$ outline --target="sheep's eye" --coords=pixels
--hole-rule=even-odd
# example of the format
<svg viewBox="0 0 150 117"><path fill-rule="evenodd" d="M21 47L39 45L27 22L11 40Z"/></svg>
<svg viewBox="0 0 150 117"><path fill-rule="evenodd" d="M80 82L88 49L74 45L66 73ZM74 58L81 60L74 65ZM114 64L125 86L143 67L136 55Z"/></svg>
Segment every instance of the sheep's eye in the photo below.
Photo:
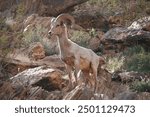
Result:
<svg viewBox="0 0 150 117"><path fill-rule="evenodd" d="M57 24L56 27L60 26L61 25Z"/></svg>

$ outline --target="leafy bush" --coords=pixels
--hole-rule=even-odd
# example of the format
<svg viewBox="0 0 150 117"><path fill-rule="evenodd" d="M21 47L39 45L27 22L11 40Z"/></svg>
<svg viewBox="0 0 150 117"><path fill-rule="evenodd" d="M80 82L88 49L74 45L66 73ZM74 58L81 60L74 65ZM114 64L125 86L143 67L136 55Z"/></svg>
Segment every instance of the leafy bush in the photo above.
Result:
<svg viewBox="0 0 150 117"><path fill-rule="evenodd" d="M86 47L90 44L88 43L91 37L90 37L89 33L81 31L73 31L73 33L71 35L70 39L81 46Z"/></svg>
<svg viewBox="0 0 150 117"><path fill-rule="evenodd" d="M44 35L46 31L47 33L47 29L40 27L42 26L38 26L37 25L36 30L30 30L24 33L23 41L22 45L23 47L27 47L32 43L36 42L40 42L44 47L46 54L47 55L51 55L55 53L55 51L51 49L50 50L49 42L45 40L44 39Z"/></svg>
<svg viewBox="0 0 150 117"><path fill-rule="evenodd" d="M21 19L19 18L23 18L22 17L25 13L25 7L23 3L21 3L17 6L16 13L16 18Z"/></svg>
<svg viewBox="0 0 150 117"><path fill-rule="evenodd" d="M3 34L4 35L0 36L0 55L1 57L5 57L10 50L9 46L8 48L9 40L7 36L8 35Z"/></svg>
<svg viewBox="0 0 150 117"><path fill-rule="evenodd" d="M115 57L108 57L106 60L106 69L107 69L112 73L121 69L124 64L124 59L126 59L122 56L117 56Z"/></svg>
<svg viewBox="0 0 150 117"><path fill-rule="evenodd" d="M150 92L150 81L144 82L146 81L137 81L133 83L130 87L133 91L142 92Z"/></svg>
<svg viewBox="0 0 150 117"><path fill-rule="evenodd" d="M131 71L141 72L145 73L149 73L150 71L150 53L145 51L143 47L139 46L136 46L134 47L129 48L123 52L123 53L119 55L121 56L109 57L107 59L106 67L110 72L114 72L118 70Z"/></svg>
<svg viewBox="0 0 150 117"><path fill-rule="evenodd" d="M145 51L144 48L143 48L140 46L137 46L130 48L125 51L124 54L125 56L126 54L126 61L124 65L124 67L127 71L131 71L144 72L150 72L150 53Z"/></svg>

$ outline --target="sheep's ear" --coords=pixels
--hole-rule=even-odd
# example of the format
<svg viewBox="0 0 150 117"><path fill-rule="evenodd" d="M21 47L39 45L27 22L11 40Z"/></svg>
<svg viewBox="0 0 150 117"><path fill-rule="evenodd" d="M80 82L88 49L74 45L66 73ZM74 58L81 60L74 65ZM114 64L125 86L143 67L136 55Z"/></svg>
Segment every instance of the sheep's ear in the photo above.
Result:
<svg viewBox="0 0 150 117"><path fill-rule="evenodd" d="M52 23L54 22L56 18L54 16L51 20L51 24Z"/></svg>

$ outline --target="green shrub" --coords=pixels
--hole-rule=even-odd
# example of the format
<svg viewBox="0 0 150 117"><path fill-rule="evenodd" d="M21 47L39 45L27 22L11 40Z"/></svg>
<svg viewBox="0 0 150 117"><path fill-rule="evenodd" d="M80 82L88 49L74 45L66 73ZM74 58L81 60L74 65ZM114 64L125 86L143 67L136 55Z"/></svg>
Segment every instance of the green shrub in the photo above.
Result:
<svg viewBox="0 0 150 117"><path fill-rule="evenodd" d="M9 46L8 48L9 41L7 35L3 34L4 35L0 36L0 56L3 57L7 55L7 54L10 50Z"/></svg>
<svg viewBox="0 0 150 117"><path fill-rule="evenodd" d="M22 17L25 13L25 7L23 3L21 3L17 6L16 13L16 18L18 19L22 18Z"/></svg>
<svg viewBox="0 0 150 117"><path fill-rule="evenodd" d="M8 38L4 33L0 38L0 47L4 47L8 42Z"/></svg>
<svg viewBox="0 0 150 117"><path fill-rule="evenodd" d="M150 92L150 81L145 82L147 81L135 81L130 87L133 91L142 92Z"/></svg>
<svg viewBox="0 0 150 117"><path fill-rule="evenodd" d="M124 64L124 59L126 59L122 56L118 56L114 57L108 57L106 60L106 69L112 73L116 71L121 70L121 69Z"/></svg>
<svg viewBox="0 0 150 117"><path fill-rule="evenodd" d="M143 48L140 46L137 46L130 48L125 51L124 54L125 56L126 54L126 61L124 65L124 67L127 71L131 71L144 72L150 72L150 53L145 51L144 48Z"/></svg>
<svg viewBox="0 0 150 117"><path fill-rule="evenodd" d="M43 40L43 33L47 30L45 29L40 26L38 26L38 28L37 26L35 30L32 30L32 29L24 33L23 41L23 45L27 46L32 43L35 42L42 42Z"/></svg>
<svg viewBox="0 0 150 117"><path fill-rule="evenodd" d="M107 58L106 67L110 72L114 72L118 70L131 71L133 71L145 73L149 73L150 71L150 53L145 51L143 47L139 46L137 46L129 48L123 52L124 53L119 55L121 56L109 57Z"/></svg>
<svg viewBox="0 0 150 117"><path fill-rule="evenodd" d="M143 47L136 45L138 46L131 47L127 49L127 50L122 53L127 56L131 56L135 54L144 53L145 53L145 51Z"/></svg>
<svg viewBox="0 0 150 117"><path fill-rule="evenodd" d="M125 65L128 71L132 71L145 72L150 72L150 53L148 54L136 54L131 57L132 58L128 58L126 65Z"/></svg>
<svg viewBox="0 0 150 117"><path fill-rule="evenodd" d="M90 38L91 38L89 34L89 33L81 31L73 31L73 33L71 35L70 39L81 46L86 47L88 47Z"/></svg>
<svg viewBox="0 0 150 117"><path fill-rule="evenodd" d="M22 46L25 47L29 47L30 44L36 42L40 42L44 47L46 54L47 55L51 55L55 53L55 50L52 50L49 46L49 42L44 40L44 35L46 31L47 33L47 29L40 27L42 26L37 26L35 30L30 30L24 33L23 41Z"/></svg>

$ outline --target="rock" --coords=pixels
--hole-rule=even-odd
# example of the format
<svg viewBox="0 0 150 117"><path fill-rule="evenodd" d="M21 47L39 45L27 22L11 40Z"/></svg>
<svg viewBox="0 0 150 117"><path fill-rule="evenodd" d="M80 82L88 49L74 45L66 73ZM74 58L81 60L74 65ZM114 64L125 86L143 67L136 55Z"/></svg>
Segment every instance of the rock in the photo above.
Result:
<svg viewBox="0 0 150 117"><path fill-rule="evenodd" d="M101 44L103 45L103 49L105 54L107 54L107 52L111 51L117 53L122 51L128 47L133 47L131 46L137 45L137 43L145 48L149 48L150 46L150 32L141 30L139 28L139 30L123 28L119 27L120 28L114 28L110 30L107 33L106 32L102 38Z"/></svg>
<svg viewBox="0 0 150 117"><path fill-rule="evenodd" d="M150 93L148 92L140 92L142 93L138 93L136 99L139 100L150 100Z"/></svg>
<svg viewBox="0 0 150 117"><path fill-rule="evenodd" d="M99 31L97 32L97 36L92 38L89 40L89 44L88 48L89 48L96 52L101 51L101 39L104 34L103 32Z"/></svg>
<svg viewBox="0 0 150 117"><path fill-rule="evenodd" d="M148 78L150 74L146 73L141 73L130 71L132 72L126 72L116 73L118 72L114 73L113 77L113 81L119 81L123 83L127 83L137 81L147 81L150 79Z"/></svg>
<svg viewBox="0 0 150 117"><path fill-rule="evenodd" d="M140 81L145 79L143 74L141 73L142 74L135 72L122 72L124 73L120 73L118 74L121 79L122 82L131 82L137 80L139 80Z"/></svg>
<svg viewBox="0 0 150 117"><path fill-rule="evenodd" d="M63 98L63 92L59 91L52 91L48 96L46 99L49 100L62 100Z"/></svg>
<svg viewBox="0 0 150 117"><path fill-rule="evenodd" d="M49 67L39 66L41 67L37 67L29 69L28 69L22 72L11 78L10 78L12 82L13 85L16 86L20 84L23 86L29 86L34 85L41 80L44 79L44 80L48 78L48 80L50 80L54 82L56 81L54 80L60 79L57 82L60 80L61 80L61 76L62 72L59 70L53 69ZM61 85L60 83L61 81L57 84Z"/></svg>
<svg viewBox="0 0 150 117"><path fill-rule="evenodd" d="M118 14L119 15L110 16L108 20L110 27L110 28L119 27L123 26L123 20L122 16Z"/></svg>
<svg viewBox="0 0 150 117"><path fill-rule="evenodd" d="M150 16L146 16L148 17L144 17L140 19L138 19L138 20L133 22L128 28L129 29L134 29L139 30L140 29L141 30L150 31Z"/></svg>
<svg viewBox="0 0 150 117"><path fill-rule="evenodd" d="M147 8L146 11L147 15L150 15L150 8Z"/></svg>
<svg viewBox="0 0 150 117"><path fill-rule="evenodd" d="M44 17L40 16L37 14L31 14L31 15L27 17L24 21L24 32L32 30L32 31L36 29L37 28L42 28L47 30L51 28L50 27L52 17Z"/></svg>
<svg viewBox="0 0 150 117"><path fill-rule="evenodd" d="M58 90L62 90L62 84L63 83L62 74L64 72L59 71L61 70L53 69L49 67L39 66L41 67L32 68L24 71L11 78L6 82L3 83L1 87L0 85L0 99L50 99L50 96L48 95L54 95L55 97L56 93L58 97L58 93L52 92L54 93L49 93L52 91ZM61 99L62 97L62 95L61 94L59 98L56 99Z"/></svg>
<svg viewBox="0 0 150 117"><path fill-rule="evenodd" d="M99 50L100 40L100 39L95 37L95 38L90 39L88 48L92 49L94 51L98 51Z"/></svg>
<svg viewBox="0 0 150 117"><path fill-rule="evenodd" d="M8 64L9 63L9 65L8 66L6 66L5 70L8 72L9 72L7 73L8 74L8 77L12 77L12 76L15 76L17 74L27 69L29 69L31 67L23 64L21 65L21 64L13 64L13 63L9 63L9 62L5 64ZM5 63L5 62L2 62ZM9 73L9 74L8 73Z"/></svg>
<svg viewBox="0 0 150 117"><path fill-rule="evenodd" d="M17 100L21 99L25 100L26 99L31 100L35 100L46 99L47 97L50 93L51 92L46 91L40 87L28 87L24 88L21 92L18 92L20 93L13 98L13 99L17 99Z"/></svg>
<svg viewBox="0 0 150 117"><path fill-rule="evenodd" d="M16 4L16 0L6 0L8 1L4 0L1 0L0 9L1 12L4 11L9 8L13 5Z"/></svg>
<svg viewBox="0 0 150 117"><path fill-rule="evenodd" d="M66 11L68 11L76 5L80 4L89 0L75 0L77 1L71 0L60 0L62 1L58 0L35 0L37 1L33 0L27 0L25 1L24 1L26 12L26 13L30 14L31 13L38 13L40 15L45 16L43 15L52 16L57 16L57 15Z"/></svg>
<svg viewBox="0 0 150 117"><path fill-rule="evenodd" d="M23 12L20 12L26 15L29 14L36 13L43 16L47 15L48 16L57 16L57 15L66 11L68 11L72 9L73 7L77 5L85 2L89 0L75 0L77 1L71 0L24 0L26 1L22 0L1 0L0 9L1 12L3 12L8 9L11 9L15 6L13 5L17 5L16 9L12 12L16 12L17 15L18 11L20 14L19 10ZM21 10L19 9L21 6Z"/></svg>
<svg viewBox="0 0 150 117"><path fill-rule="evenodd" d="M39 42L34 42L36 43L32 43L29 48L28 50L29 58L33 59L31 60L36 60L36 61L44 58L45 56L45 51L43 45Z"/></svg>
<svg viewBox="0 0 150 117"><path fill-rule="evenodd" d="M93 96L92 90L91 89L81 85L78 85L77 87L65 95L63 99L66 100L90 100Z"/></svg>
<svg viewBox="0 0 150 117"><path fill-rule="evenodd" d="M6 82L2 84L0 88L0 99L3 100L1 99L5 100L12 99L14 97L14 93L15 91L12 86L10 82Z"/></svg>
<svg viewBox="0 0 150 117"><path fill-rule="evenodd" d="M64 64L60 59L58 55L47 56L42 59L37 60L31 59L29 58L28 49L19 49L14 50L14 52L8 54L5 58L6 59L0 58L0 61L1 59L3 64L9 64L5 67L5 71L6 71L11 75L8 77L11 77L29 68L33 68L39 66L47 65L48 66L52 66L50 67L63 70L65 69L65 65Z"/></svg>
<svg viewBox="0 0 150 117"><path fill-rule="evenodd" d="M76 23L85 29L90 29L94 28L104 32L108 31L109 27L109 25L108 21L104 18L105 17L100 14L95 14L97 13L92 14L89 12L85 11L81 12L80 10L80 13L76 12L78 13L74 13L74 18L75 16Z"/></svg>
<svg viewBox="0 0 150 117"><path fill-rule="evenodd" d="M136 92L124 91L126 92L123 92L116 95L118 96L115 96L114 100L135 100L137 95L136 96Z"/></svg>

